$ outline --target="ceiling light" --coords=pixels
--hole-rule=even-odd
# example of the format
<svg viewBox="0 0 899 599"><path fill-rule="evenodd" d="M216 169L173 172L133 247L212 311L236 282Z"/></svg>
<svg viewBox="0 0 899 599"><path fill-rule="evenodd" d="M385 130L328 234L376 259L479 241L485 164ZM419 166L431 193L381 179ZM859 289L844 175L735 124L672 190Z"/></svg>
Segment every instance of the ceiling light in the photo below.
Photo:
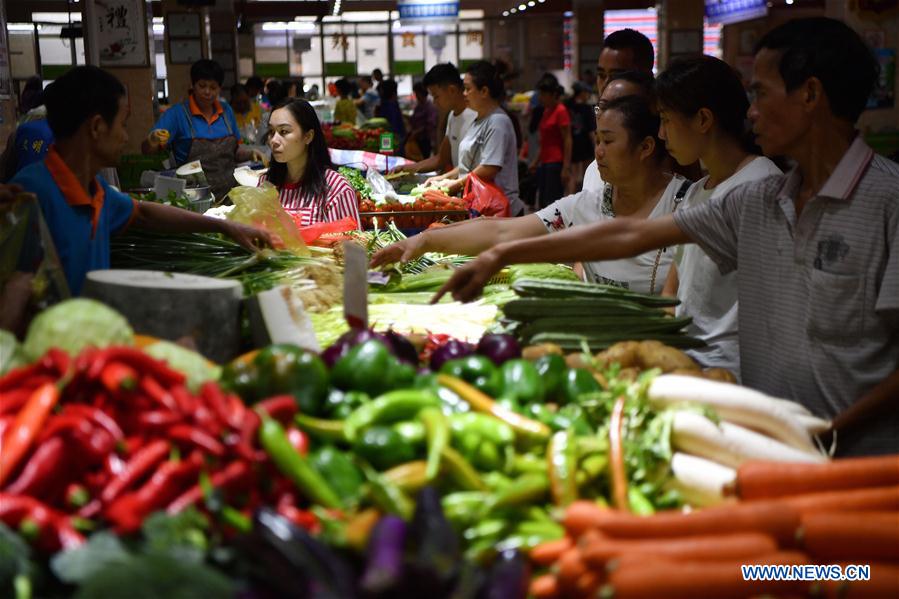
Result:
<svg viewBox="0 0 899 599"><path fill-rule="evenodd" d="M517 10L518 9L513 7L513 8L510 9L510 13L514 14L518 12Z"/></svg>
<svg viewBox="0 0 899 599"><path fill-rule="evenodd" d="M794 0L785 0L787 5L792 5L794 2Z"/></svg>
<svg viewBox="0 0 899 599"><path fill-rule="evenodd" d="M510 15L509 11L503 11L502 16L507 17Z"/></svg>
<svg viewBox="0 0 899 599"><path fill-rule="evenodd" d="M519 10L523 11L527 8L525 4L520 4L518 7Z"/></svg>
<svg viewBox="0 0 899 599"><path fill-rule="evenodd" d="M530 7L534 7L536 4L537 3L533 0L531 0L528 2L528 6Z"/></svg>

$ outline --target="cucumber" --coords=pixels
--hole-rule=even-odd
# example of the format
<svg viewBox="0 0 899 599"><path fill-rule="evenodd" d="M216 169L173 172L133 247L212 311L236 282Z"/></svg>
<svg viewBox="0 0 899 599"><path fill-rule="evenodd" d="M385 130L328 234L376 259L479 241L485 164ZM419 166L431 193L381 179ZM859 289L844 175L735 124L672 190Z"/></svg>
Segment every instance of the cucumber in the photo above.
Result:
<svg viewBox="0 0 899 599"><path fill-rule="evenodd" d="M576 351L582 349L582 342L586 342L592 352L606 349L621 341L657 340L666 345L680 349L703 347L705 343L699 339L684 335L679 335L647 333L629 333L625 332L621 334L613 333L606 335L586 335L574 333L542 333L535 335L529 342L533 344L550 343L558 345L564 350Z"/></svg>
<svg viewBox="0 0 899 599"><path fill-rule="evenodd" d="M649 308L618 299L599 297L595 298L554 299L532 298L517 299L509 302L502 308L506 317L516 320L529 320L553 314L564 314L570 316L576 316L595 317L600 315L609 317L616 316L649 316L664 317L667 313L660 309Z"/></svg>
<svg viewBox="0 0 899 599"><path fill-rule="evenodd" d="M529 279L519 279L513 285L513 289L522 297L557 298L615 298L644 306L661 307L675 306L680 302L675 298L647 295L608 285L595 284L578 281Z"/></svg>

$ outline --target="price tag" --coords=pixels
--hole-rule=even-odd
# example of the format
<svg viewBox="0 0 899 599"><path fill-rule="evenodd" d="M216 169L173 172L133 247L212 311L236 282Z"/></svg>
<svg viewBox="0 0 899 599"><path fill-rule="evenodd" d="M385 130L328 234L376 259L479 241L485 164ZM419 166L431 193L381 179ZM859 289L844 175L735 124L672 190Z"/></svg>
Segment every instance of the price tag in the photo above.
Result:
<svg viewBox="0 0 899 599"><path fill-rule="evenodd" d="M367 300L368 282L368 259L365 249L360 245L354 242L346 241L343 245L345 262L344 273L344 312L347 323L354 328L368 328Z"/></svg>
<svg viewBox="0 0 899 599"><path fill-rule="evenodd" d="M157 175L154 181L154 192L158 200L163 200L168 196L169 192L175 192L176 196L180 196L185 188L186 182L184 179L168 177Z"/></svg>
<svg viewBox="0 0 899 599"><path fill-rule="evenodd" d="M386 154L392 154L394 150L395 137L393 133L383 133L379 135L380 148L380 152Z"/></svg>

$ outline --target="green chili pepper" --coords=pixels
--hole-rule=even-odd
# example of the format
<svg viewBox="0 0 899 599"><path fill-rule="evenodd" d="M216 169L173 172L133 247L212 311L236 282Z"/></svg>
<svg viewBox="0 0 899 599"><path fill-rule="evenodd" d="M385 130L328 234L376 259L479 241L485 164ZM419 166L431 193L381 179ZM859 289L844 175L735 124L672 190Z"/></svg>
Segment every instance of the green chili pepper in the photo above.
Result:
<svg viewBox="0 0 899 599"><path fill-rule="evenodd" d="M394 424L392 427L400 436L405 442L413 446L418 446L424 443L426 439L426 431L423 423L415 420L411 420Z"/></svg>
<svg viewBox="0 0 899 599"><path fill-rule="evenodd" d="M553 499L556 504L565 507L577 499L578 492L576 476L577 470L577 453L573 430L561 431L554 434L547 449L549 468L549 475Z"/></svg>
<svg viewBox="0 0 899 599"><path fill-rule="evenodd" d="M517 474L531 473L546 474L547 470L547 463L545 459L542 459L532 454L517 454L513 461L513 469Z"/></svg>
<svg viewBox="0 0 899 599"><path fill-rule="evenodd" d="M483 507L488 499L489 495L481 491L460 491L445 495L441 501L442 506L447 515L454 514L470 516L474 514L478 509Z"/></svg>
<svg viewBox="0 0 899 599"><path fill-rule="evenodd" d="M461 437L466 434L471 434L481 439L487 440L497 445L502 446L514 443L515 439L515 433L509 425L502 421L489 415L475 412L466 412L468 413L453 414L448 417L454 435Z"/></svg>
<svg viewBox="0 0 899 599"><path fill-rule="evenodd" d="M501 491L507 488L512 484L512 480L508 477L498 472L493 471L486 474L482 477L485 483L492 491L497 492Z"/></svg>
<svg viewBox="0 0 899 599"><path fill-rule="evenodd" d="M486 538L496 537L502 534L509 526L509 521L498 519L483 520L476 525L467 529L463 533L463 538L467 541L472 542Z"/></svg>
<svg viewBox="0 0 899 599"><path fill-rule="evenodd" d="M440 372L466 381L479 390L492 397L497 397L502 385L502 378L494 363L486 357L478 355L471 355L466 357L448 361L441 367Z"/></svg>
<svg viewBox="0 0 899 599"><path fill-rule="evenodd" d="M433 481L439 473L443 449L448 446L450 431L446 418L439 408L426 408L419 413L419 417L425 426L428 446L427 455L427 465L426 476L429 481Z"/></svg>
<svg viewBox="0 0 899 599"><path fill-rule="evenodd" d="M607 454L592 454L582 460L577 471L586 475L587 480L592 480L597 478L604 473L608 465L608 458Z"/></svg>
<svg viewBox="0 0 899 599"><path fill-rule="evenodd" d="M341 420L346 418L356 409L370 402L370 398L366 393L358 391L351 391L345 392L338 389L332 389L329 393L325 401L325 412L332 418Z"/></svg>
<svg viewBox="0 0 899 599"><path fill-rule="evenodd" d="M344 421L340 420L327 420L315 418L302 414L298 414L294 416L294 421L300 429L321 440L333 442L337 442L346 443L347 439L344 433Z"/></svg>
<svg viewBox="0 0 899 599"><path fill-rule="evenodd" d="M479 445L472 460L473 464L483 471L489 471L501 469L502 465L502 456L496 445L484 439Z"/></svg>
<svg viewBox="0 0 899 599"><path fill-rule="evenodd" d="M542 535L513 534L496 543L494 550L501 554L507 551L518 551L523 553L527 553L542 543L562 537L557 537Z"/></svg>
<svg viewBox="0 0 899 599"><path fill-rule="evenodd" d="M581 396L599 392L603 390L593 376L588 370L580 368L572 368L567 371L563 384L562 397L565 403L576 403Z"/></svg>
<svg viewBox="0 0 899 599"><path fill-rule="evenodd" d="M568 370L565 360L562 356L555 354L547 354L537 359L534 363L534 365L542 381L546 400L555 401L561 398L566 371Z"/></svg>
<svg viewBox="0 0 899 599"><path fill-rule="evenodd" d="M329 484L292 446L283 427L275 420L263 414L263 421L259 430L259 442L271 458L277 468L309 499L326 507L339 509L342 505L339 497Z"/></svg>
<svg viewBox="0 0 899 599"><path fill-rule="evenodd" d="M358 498L364 481L361 473L350 457L333 447L326 446L314 452L310 457L314 468L327 480L340 497L353 499Z"/></svg>
<svg viewBox="0 0 899 599"><path fill-rule="evenodd" d="M449 475L459 487L468 490L487 490L486 486L479 476L476 470L455 450L447 446L442 450L442 463L446 468Z"/></svg>
<svg viewBox="0 0 899 599"><path fill-rule="evenodd" d="M407 520L411 517L413 508L411 500L395 485L391 483L365 463L359 463L369 485L372 500L378 508L387 513L395 514Z"/></svg>
<svg viewBox="0 0 899 599"><path fill-rule="evenodd" d="M562 538L565 534L565 528L555 522L547 521L536 522L532 521L527 521L517 525L515 529L516 533L522 535L534 535L541 536L548 539Z"/></svg>
<svg viewBox="0 0 899 599"><path fill-rule="evenodd" d="M549 489L549 481L546 473L528 473L514 480L510 486L493 497L490 507L494 508L516 506L539 502L544 499Z"/></svg>
<svg viewBox="0 0 899 599"><path fill-rule="evenodd" d="M527 360L519 359L507 360L501 367L500 374L502 380L500 396L513 401L520 405L543 401L544 395L544 387L537 369L533 363Z"/></svg>
<svg viewBox="0 0 899 599"><path fill-rule="evenodd" d="M439 407L439 399L432 393L425 390L405 389L386 393L373 401L357 409L345 420L344 431L347 439L351 442L355 440L361 430L371 425L394 422L408 419L414 416L425 407Z"/></svg>

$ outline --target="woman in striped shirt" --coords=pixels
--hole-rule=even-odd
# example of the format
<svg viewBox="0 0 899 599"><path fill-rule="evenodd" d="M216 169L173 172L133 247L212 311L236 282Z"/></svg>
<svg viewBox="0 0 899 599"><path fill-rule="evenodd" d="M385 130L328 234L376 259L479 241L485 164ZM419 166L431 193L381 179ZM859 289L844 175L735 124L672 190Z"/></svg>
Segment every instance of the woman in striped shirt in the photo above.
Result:
<svg viewBox="0 0 899 599"><path fill-rule="evenodd" d="M272 112L269 124L268 144L272 150L272 164L266 176L260 182L260 186L266 179L278 189L281 204L288 213L299 214L301 227L323 222L331 222L351 217L358 225L360 221L356 193L343 176L334 170L318 117L309 103L301 99L292 99L280 105Z"/></svg>

